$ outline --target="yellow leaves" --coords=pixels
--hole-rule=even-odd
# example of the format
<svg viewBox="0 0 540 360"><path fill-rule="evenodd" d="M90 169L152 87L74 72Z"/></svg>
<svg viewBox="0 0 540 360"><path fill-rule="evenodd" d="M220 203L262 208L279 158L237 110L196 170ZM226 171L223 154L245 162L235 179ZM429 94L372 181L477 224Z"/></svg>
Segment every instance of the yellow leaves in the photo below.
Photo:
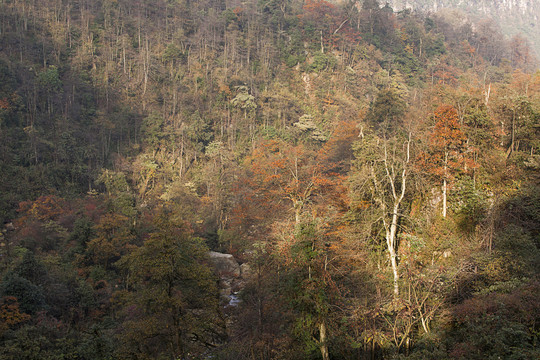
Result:
<svg viewBox="0 0 540 360"><path fill-rule="evenodd" d="M123 215L117 214L107 214L101 217L99 224L96 227L97 237L92 240L88 243L88 250L93 256L94 262L101 264L107 267L110 261L128 252L131 247L130 244L134 237L129 228L129 218Z"/></svg>
<svg viewBox="0 0 540 360"><path fill-rule="evenodd" d="M207 195L205 195L200 198L201 203L206 204L204 205L212 204L214 200L213 199L213 198Z"/></svg>
<svg viewBox="0 0 540 360"><path fill-rule="evenodd" d="M413 47L409 44L407 44L405 48L405 51L411 54L413 54Z"/></svg>
<svg viewBox="0 0 540 360"><path fill-rule="evenodd" d="M7 296L2 298L0 303L2 304L0 307L0 337L7 330L11 327L23 323L27 321L31 318L28 314L20 312L19 307L18 299L13 296Z"/></svg>

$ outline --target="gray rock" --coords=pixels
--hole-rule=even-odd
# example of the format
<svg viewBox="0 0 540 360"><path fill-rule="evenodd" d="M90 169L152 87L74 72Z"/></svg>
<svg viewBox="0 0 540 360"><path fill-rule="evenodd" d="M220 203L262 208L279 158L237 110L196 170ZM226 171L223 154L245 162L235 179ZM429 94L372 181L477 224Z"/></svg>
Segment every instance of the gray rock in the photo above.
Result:
<svg viewBox="0 0 540 360"><path fill-rule="evenodd" d="M235 278L240 276L240 267L233 255L216 252L211 251L209 254L210 260L214 267L217 273L220 278Z"/></svg>
<svg viewBox="0 0 540 360"><path fill-rule="evenodd" d="M247 280L253 275L248 264L242 264L241 267L232 254L221 253L213 251L209 253L209 260L219 278L219 282L218 284L221 302L222 306L227 307L236 307L241 302L239 294L244 288Z"/></svg>

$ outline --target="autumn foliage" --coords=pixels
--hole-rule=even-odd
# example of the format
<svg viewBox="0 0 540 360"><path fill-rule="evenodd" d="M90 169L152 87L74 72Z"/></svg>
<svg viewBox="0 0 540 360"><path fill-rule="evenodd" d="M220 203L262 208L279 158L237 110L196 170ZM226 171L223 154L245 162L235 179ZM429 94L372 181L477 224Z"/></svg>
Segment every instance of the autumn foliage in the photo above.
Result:
<svg viewBox="0 0 540 360"><path fill-rule="evenodd" d="M506 38L493 22L473 19L454 12L396 11L380 1L270 0L223 1L119 0L0 1L0 359L83 359L87 360L210 359L261 360L306 359L538 359L540 235L540 78L533 46L522 35ZM234 271L214 272L211 251L224 253Z"/></svg>

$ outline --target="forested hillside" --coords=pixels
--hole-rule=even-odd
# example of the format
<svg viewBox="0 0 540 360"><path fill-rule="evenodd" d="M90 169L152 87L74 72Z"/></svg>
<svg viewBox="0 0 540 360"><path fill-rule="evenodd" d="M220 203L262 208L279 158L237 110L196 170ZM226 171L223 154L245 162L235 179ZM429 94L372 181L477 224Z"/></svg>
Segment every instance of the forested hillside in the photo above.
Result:
<svg viewBox="0 0 540 360"><path fill-rule="evenodd" d="M448 17L394 10L373 0L332 3L320 0L5 0L0 2L0 240L0 359L531 359L539 357L540 313L540 71L527 42L505 38L493 23L449 22ZM243 279L236 282L238 301L228 303L208 252L232 253L246 271Z"/></svg>

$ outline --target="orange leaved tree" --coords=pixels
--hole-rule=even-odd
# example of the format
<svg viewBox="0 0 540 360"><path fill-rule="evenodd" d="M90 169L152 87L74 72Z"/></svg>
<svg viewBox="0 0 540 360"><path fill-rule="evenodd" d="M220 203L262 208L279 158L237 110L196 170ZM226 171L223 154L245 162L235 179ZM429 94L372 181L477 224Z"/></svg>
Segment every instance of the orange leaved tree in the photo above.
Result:
<svg viewBox="0 0 540 360"><path fill-rule="evenodd" d="M468 156L466 137L461 128L457 111L452 105L440 105L434 113L435 125L429 137L429 148L419 156L419 164L429 175L434 176L442 182L443 207L442 212L444 218L447 214L447 196L449 184L454 178L457 172L467 170L474 167L474 162Z"/></svg>
<svg viewBox="0 0 540 360"><path fill-rule="evenodd" d="M246 164L254 186L258 187L259 191L266 201L272 201L279 202L283 200L288 200L294 212L295 225L300 223L303 210L312 197L315 190L326 183L323 172L323 167L315 158L315 154L301 145L293 146L275 140L271 140L260 143L246 160Z"/></svg>

